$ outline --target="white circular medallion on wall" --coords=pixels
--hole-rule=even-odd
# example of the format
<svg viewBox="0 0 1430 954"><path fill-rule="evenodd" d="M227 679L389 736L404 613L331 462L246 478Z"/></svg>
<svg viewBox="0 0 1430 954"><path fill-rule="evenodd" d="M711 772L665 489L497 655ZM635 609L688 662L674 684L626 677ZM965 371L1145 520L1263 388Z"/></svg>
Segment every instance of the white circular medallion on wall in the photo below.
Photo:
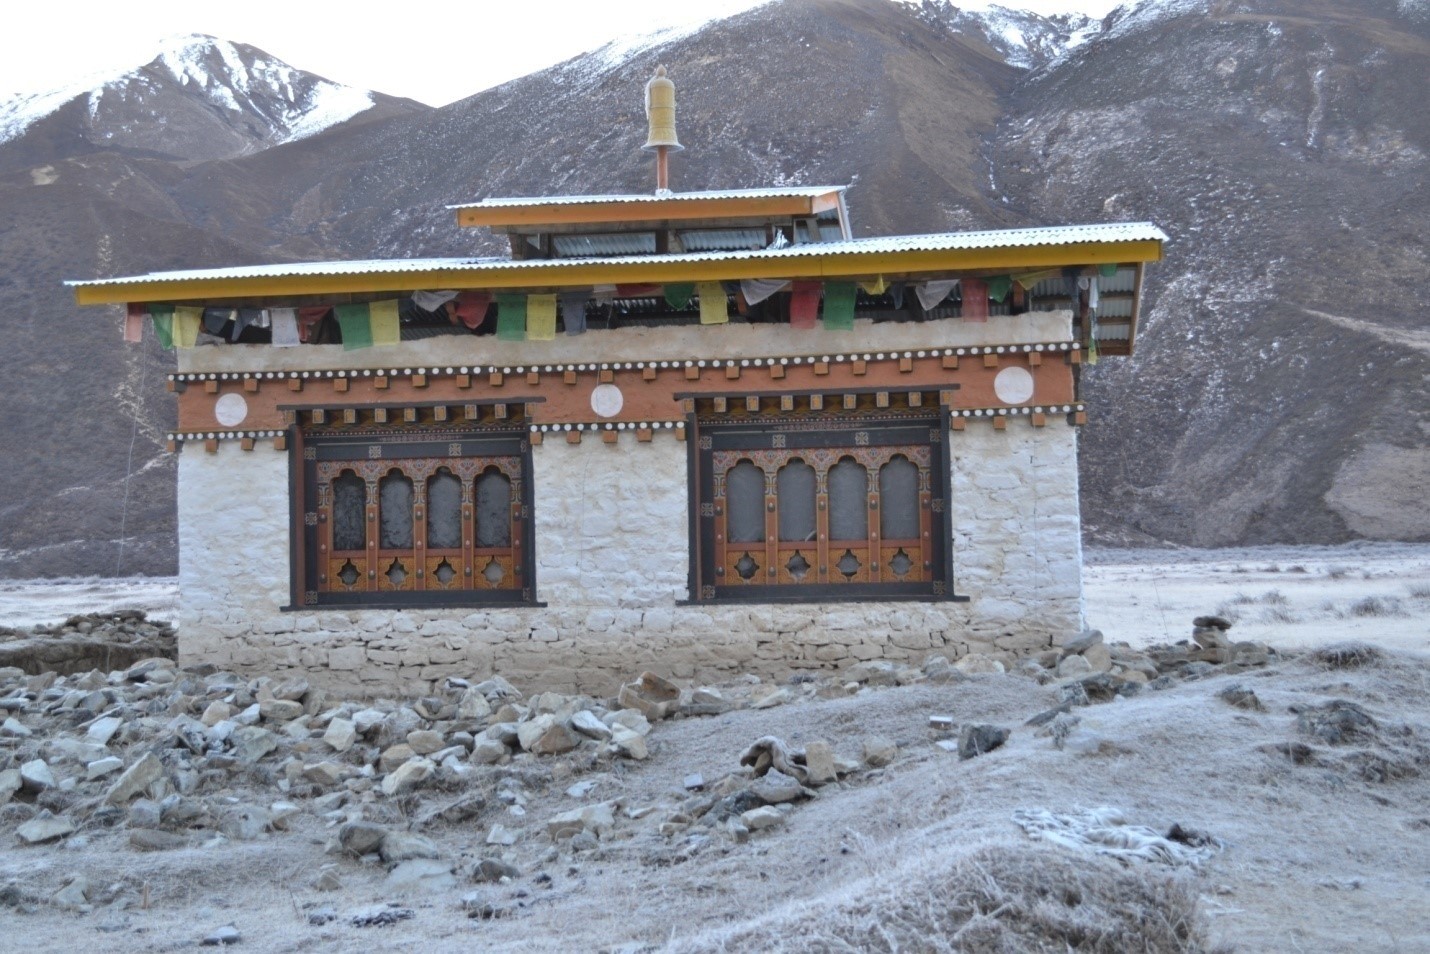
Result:
<svg viewBox="0 0 1430 954"><path fill-rule="evenodd" d="M599 384L592 391L590 401L591 407L594 413L603 418L610 418L619 414L623 406L624 400L621 390L613 384Z"/></svg>
<svg viewBox="0 0 1430 954"><path fill-rule="evenodd" d="M219 424L226 427L233 427L239 425L246 418L248 407L244 397L235 393L228 393L218 398L214 406L214 416Z"/></svg>
<svg viewBox="0 0 1430 954"><path fill-rule="evenodd" d="M1014 366L1001 369L995 377L994 386L996 397L1005 404L1016 405L1028 402L1034 395L1034 378L1026 368Z"/></svg>

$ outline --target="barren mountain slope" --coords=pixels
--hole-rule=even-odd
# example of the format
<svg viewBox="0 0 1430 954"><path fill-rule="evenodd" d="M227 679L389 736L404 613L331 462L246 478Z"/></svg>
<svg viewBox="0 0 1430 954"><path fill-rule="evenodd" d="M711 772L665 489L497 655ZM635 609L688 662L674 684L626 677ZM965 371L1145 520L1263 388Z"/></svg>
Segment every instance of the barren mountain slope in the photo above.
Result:
<svg viewBox="0 0 1430 954"><path fill-rule="evenodd" d="M1120 24L1022 85L997 135L998 186L1013 204L1037 220L1154 219L1172 235L1165 262L1151 270L1149 304L1135 360L1105 362L1085 375L1096 419L1086 433L1082 460L1085 514L1096 538L1170 540L1198 545L1337 540L1358 536L1423 540L1430 535L1422 488L1430 481L1430 334L1425 324L1430 206L1425 199L1430 130L1424 106L1430 95L1430 31L1388 2L1255 2L1182 3L1182 16Z"/></svg>

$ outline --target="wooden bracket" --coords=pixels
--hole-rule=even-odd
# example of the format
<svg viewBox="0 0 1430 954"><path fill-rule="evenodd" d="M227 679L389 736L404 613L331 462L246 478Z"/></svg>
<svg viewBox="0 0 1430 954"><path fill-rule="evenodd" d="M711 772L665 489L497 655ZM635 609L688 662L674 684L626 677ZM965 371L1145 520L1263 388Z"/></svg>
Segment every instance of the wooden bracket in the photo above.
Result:
<svg viewBox="0 0 1430 954"><path fill-rule="evenodd" d="M565 431L565 438L567 443L572 445L581 444L582 432L575 430Z"/></svg>
<svg viewBox="0 0 1430 954"><path fill-rule="evenodd" d="M529 386L539 386L540 380L540 373L535 371L527 372L526 381Z"/></svg>
<svg viewBox="0 0 1430 954"><path fill-rule="evenodd" d="M1039 367L1042 363L1042 354L1038 352L1028 352L1027 355L1028 362L1031 367Z"/></svg>
<svg viewBox="0 0 1430 954"><path fill-rule="evenodd" d="M993 417L993 426L995 430L1006 430L1007 426L1007 417L1000 415Z"/></svg>
<svg viewBox="0 0 1430 954"><path fill-rule="evenodd" d="M243 380L243 390L250 393L255 393L259 391L260 385L258 378L247 378Z"/></svg>
<svg viewBox="0 0 1430 954"><path fill-rule="evenodd" d="M867 364L864 360L860 359L851 362L852 373L857 376L864 376L867 372Z"/></svg>
<svg viewBox="0 0 1430 954"><path fill-rule="evenodd" d="M730 364L725 367L725 376L727 380L739 380L741 373L741 369L738 365Z"/></svg>
<svg viewBox="0 0 1430 954"><path fill-rule="evenodd" d="M642 379L645 381L652 381L656 380L658 372L656 367L652 366L648 366L642 369Z"/></svg>
<svg viewBox="0 0 1430 954"><path fill-rule="evenodd" d="M781 364L772 364L770 367L770 378L777 380L783 379L786 375L786 367Z"/></svg>
<svg viewBox="0 0 1430 954"><path fill-rule="evenodd" d="M544 433L538 431L530 433L529 440L531 446L539 446L543 443L544 437Z"/></svg>
<svg viewBox="0 0 1430 954"><path fill-rule="evenodd" d="M829 362L819 361L814 364L814 372L816 375L823 376L828 375L830 372Z"/></svg>
<svg viewBox="0 0 1430 954"><path fill-rule="evenodd" d="M350 385L349 378L343 377L332 379L333 387L335 392L344 393L349 391Z"/></svg>
<svg viewBox="0 0 1430 954"><path fill-rule="evenodd" d="M693 381L698 380L700 376L700 369L697 367L692 365L684 368L685 379Z"/></svg>
<svg viewBox="0 0 1430 954"><path fill-rule="evenodd" d="M615 430L602 430L602 441L607 444L615 444L618 442L619 432Z"/></svg>
<svg viewBox="0 0 1430 954"><path fill-rule="evenodd" d="M380 390L384 390L388 389L389 383L387 375L374 375L374 388Z"/></svg>
<svg viewBox="0 0 1430 954"><path fill-rule="evenodd" d="M900 358L898 366L901 373L911 373L913 370L913 358L904 357Z"/></svg>
<svg viewBox="0 0 1430 954"><path fill-rule="evenodd" d="M458 374L456 377L456 386L461 389L467 389L471 387L471 374Z"/></svg>
<svg viewBox="0 0 1430 954"><path fill-rule="evenodd" d="M636 433L638 442L651 442L653 439L654 431L650 428L637 428Z"/></svg>
<svg viewBox="0 0 1430 954"><path fill-rule="evenodd" d="M494 388L502 386L504 379L503 373L499 371L494 371L489 374L488 384Z"/></svg>
<svg viewBox="0 0 1430 954"><path fill-rule="evenodd" d="M955 417L950 420L950 429L954 431L961 431L965 430L966 422L963 417Z"/></svg>
<svg viewBox="0 0 1430 954"><path fill-rule="evenodd" d="M213 394L218 393L219 389L219 383L217 380L209 379L204 381L204 389L206 393Z"/></svg>
<svg viewBox="0 0 1430 954"><path fill-rule="evenodd" d="M997 368L999 365L999 358L1000 356L995 353L984 353L982 362L984 368Z"/></svg>
<svg viewBox="0 0 1430 954"><path fill-rule="evenodd" d="M614 383L614 371L610 369L606 369L598 371L598 383Z"/></svg>
<svg viewBox="0 0 1430 954"><path fill-rule="evenodd" d="M577 384L578 378L577 372L573 370L568 370L563 373L563 380L566 385L573 385Z"/></svg>
<svg viewBox="0 0 1430 954"><path fill-rule="evenodd" d="M423 374L413 374L411 377L411 386L416 389L425 388L428 383L427 375Z"/></svg>
<svg viewBox="0 0 1430 954"><path fill-rule="evenodd" d="M959 358L955 355L944 355L941 360L941 365L944 370L956 370L959 365Z"/></svg>
<svg viewBox="0 0 1430 954"><path fill-rule="evenodd" d="M246 437L240 440L240 446L243 451L252 451L255 446L255 439Z"/></svg>

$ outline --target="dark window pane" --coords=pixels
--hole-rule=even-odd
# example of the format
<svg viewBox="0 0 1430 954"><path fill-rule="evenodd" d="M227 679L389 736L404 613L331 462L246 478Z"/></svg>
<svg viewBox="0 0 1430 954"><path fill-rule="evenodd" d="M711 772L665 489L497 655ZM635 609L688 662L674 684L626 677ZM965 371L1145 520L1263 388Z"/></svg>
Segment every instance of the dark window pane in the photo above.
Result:
<svg viewBox="0 0 1430 954"><path fill-rule="evenodd" d="M511 545L511 484L509 479L497 469L490 468L476 479L477 520L476 543L477 547L507 547Z"/></svg>
<svg viewBox="0 0 1430 954"><path fill-rule="evenodd" d="M405 549L413 547L413 482L400 472L393 472L382 478L379 484L380 517L380 547L384 549Z"/></svg>
<svg viewBox="0 0 1430 954"><path fill-rule="evenodd" d="M741 461L726 473L727 539L732 542L763 542L765 538L764 500L765 480L764 473L750 461Z"/></svg>
<svg viewBox="0 0 1430 954"><path fill-rule="evenodd" d="M850 458L846 458L833 465L828 474L829 508L829 531L831 540L867 540L868 530L868 474L865 468Z"/></svg>
<svg viewBox="0 0 1430 954"><path fill-rule="evenodd" d="M881 535L885 540L900 539L915 539L919 537L919 477L917 467L904 456L896 456L880 469L880 521Z"/></svg>
<svg viewBox="0 0 1430 954"><path fill-rule="evenodd" d="M777 493L779 521L779 540L784 541L807 541L816 539L816 504L815 500L816 478L814 469L802 461L795 460L781 468L777 477Z"/></svg>
<svg viewBox="0 0 1430 954"><path fill-rule="evenodd" d="M429 479L427 493L427 547L432 548L460 548L462 544L461 503L461 481L446 468L441 468Z"/></svg>
<svg viewBox="0 0 1430 954"><path fill-rule="evenodd" d="M365 531L366 485L364 480L350 471L344 471L332 484L333 550L363 550L366 544Z"/></svg>

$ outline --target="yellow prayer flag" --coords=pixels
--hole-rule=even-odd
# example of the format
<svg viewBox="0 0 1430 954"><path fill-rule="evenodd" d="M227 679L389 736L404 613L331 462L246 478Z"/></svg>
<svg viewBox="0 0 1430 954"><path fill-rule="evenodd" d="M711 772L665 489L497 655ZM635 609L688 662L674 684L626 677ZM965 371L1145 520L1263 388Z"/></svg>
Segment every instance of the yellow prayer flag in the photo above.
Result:
<svg viewBox="0 0 1430 954"><path fill-rule="evenodd" d="M400 343L399 301L395 300L371 302L369 310L372 345L394 345Z"/></svg>
<svg viewBox="0 0 1430 954"><path fill-rule="evenodd" d="M202 327L203 309L194 307L175 307L173 318L173 340L176 347L181 348L191 348L195 347L198 334Z"/></svg>
<svg viewBox="0 0 1430 954"><path fill-rule="evenodd" d="M1049 278L1058 276L1062 274L1062 269L1047 269L1043 270L1011 274L1011 280L1029 292L1040 281Z"/></svg>
<svg viewBox="0 0 1430 954"><path fill-rule="evenodd" d="M870 296L880 296L885 292L888 286L886 281L881 274L873 280L858 282L858 286Z"/></svg>
<svg viewBox="0 0 1430 954"><path fill-rule="evenodd" d="M554 340L556 335L557 299L556 294L534 294L528 296L526 334L527 340L540 340L547 341Z"/></svg>
<svg viewBox="0 0 1430 954"><path fill-rule="evenodd" d="M728 322L728 302L724 287L720 282L699 282L696 287L696 292L699 298L700 306L700 320L702 325L724 324Z"/></svg>

